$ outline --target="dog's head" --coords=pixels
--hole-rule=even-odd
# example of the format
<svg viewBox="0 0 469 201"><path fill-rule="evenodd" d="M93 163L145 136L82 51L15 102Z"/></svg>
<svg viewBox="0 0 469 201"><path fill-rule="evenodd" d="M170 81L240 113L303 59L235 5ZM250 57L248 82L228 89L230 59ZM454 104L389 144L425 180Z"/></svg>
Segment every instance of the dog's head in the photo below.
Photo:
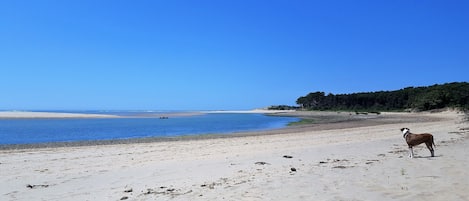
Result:
<svg viewBox="0 0 469 201"><path fill-rule="evenodd" d="M408 128L402 128L400 129L401 131L404 135L410 131L410 129Z"/></svg>

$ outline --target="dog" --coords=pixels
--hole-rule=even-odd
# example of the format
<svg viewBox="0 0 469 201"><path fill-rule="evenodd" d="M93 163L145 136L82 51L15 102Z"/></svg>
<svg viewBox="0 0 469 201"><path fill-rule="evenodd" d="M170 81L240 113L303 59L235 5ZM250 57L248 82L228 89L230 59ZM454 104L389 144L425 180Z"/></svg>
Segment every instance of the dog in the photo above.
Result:
<svg viewBox="0 0 469 201"><path fill-rule="evenodd" d="M420 134L415 134L411 133L409 128L402 128L400 129L403 134L403 138L405 139L407 144L409 148L409 157L412 158L414 157L413 148L413 146L416 146L420 144L425 143L431 154L431 157L434 157L434 150L433 146L435 146L433 135L428 133Z"/></svg>

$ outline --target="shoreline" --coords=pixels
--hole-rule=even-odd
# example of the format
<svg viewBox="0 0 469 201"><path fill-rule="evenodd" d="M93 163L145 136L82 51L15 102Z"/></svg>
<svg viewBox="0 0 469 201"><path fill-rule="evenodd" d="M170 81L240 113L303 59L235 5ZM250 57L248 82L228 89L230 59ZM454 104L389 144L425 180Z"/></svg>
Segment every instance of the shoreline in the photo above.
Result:
<svg viewBox="0 0 469 201"><path fill-rule="evenodd" d="M0 150L0 199L16 201L25 200L244 200L457 200L469 200L469 184L467 167L469 163L469 124L461 113L451 112L393 114L363 118L353 121L340 121L296 130L283 131L276 134L187 140L89 146L43 148L14 150ZM435 157L429 157L429 153L423 144L414 148L415 159L407 158L408 151L400 131L401 127L409 127L414 133L427 132L434 134L436 147Z"/></svg>

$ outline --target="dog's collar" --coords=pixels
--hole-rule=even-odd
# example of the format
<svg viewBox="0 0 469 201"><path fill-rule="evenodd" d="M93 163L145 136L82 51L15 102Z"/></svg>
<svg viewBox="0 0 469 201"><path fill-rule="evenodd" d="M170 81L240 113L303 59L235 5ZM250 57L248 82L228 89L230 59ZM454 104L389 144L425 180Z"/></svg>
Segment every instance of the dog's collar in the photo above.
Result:
<svg viewBox="0 0 469 201"><path fill-rule="evenodd" d="M403 137L406 138L406 137L410 132L410 130L406 128L405 127L402 131L403 133ZM405 132L404 133L404 131L405 131Z"/></svg>
<svg viewBox="0 0 469 201"><path fill-rule="evenodd" d="M403 138L407 138L405 137L411 132L408 131L403 134Z"/></svg>

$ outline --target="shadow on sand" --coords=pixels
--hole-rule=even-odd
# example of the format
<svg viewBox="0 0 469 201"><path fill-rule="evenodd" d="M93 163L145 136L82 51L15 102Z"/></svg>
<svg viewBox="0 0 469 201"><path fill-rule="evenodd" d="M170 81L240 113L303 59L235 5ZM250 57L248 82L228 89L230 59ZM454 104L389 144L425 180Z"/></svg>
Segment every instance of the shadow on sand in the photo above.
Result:
<svg viewBox="0 0 469 201"><path fill-rule="evenodd" d="M414 156L414 158L424 158L429 159L442 157L444 155L435 155L434 157L430 156Z"/></svg>

